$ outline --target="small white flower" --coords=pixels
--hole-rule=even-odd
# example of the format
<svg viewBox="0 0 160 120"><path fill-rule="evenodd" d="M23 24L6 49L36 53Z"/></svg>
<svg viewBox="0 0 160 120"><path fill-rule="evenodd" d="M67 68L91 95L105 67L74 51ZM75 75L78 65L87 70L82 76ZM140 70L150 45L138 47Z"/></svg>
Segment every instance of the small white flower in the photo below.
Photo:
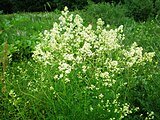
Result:
<svg viewBox="0 0 160 120"><path fill-rule="evenodd" d="M102 93L99 95L99 99L102 99L104 96Z"/></svg>
<svg viewBox="0 0 160 120"><path fill-rule="evenodd" d="M55 74L54 79L58 79L58 75L56 75Z"/></svg>
<svg viewBox="0 0 160 120"><path fill-rule="evenodd" d="M63 78L64 75L62 74L60 74L59 79Z"/></svg>
<svg viewBox="0 0 160 120"><path fill-rule="evenodd" d="M50 86L50 90L54 90L53 86Z"/></svg>
<svg viewBox="0 0 160 120"><path fill-rule="evenodd" d="M72 22L73 18L73 14L72 13L69 17L69 21Z"/></svg>
<svg viewBox="0 0 160 120"><path fill-rule="evenodd" d="M92 106L90 104L90 111L92 112L94 110Z"/></svg>
<svg viewBox="0 0 160 120"><path fill-rule="evenodd" d="M105 72L103 73L102 74L101 72L100 77L105 78L110 78L109 73L110 72Z"/></svg>
<svg viewBox="0 0 160 120"><path fill-rule="evenodd" d="M85 73L87 70L87 68L84 64L82 67L82 71Z"/></svg>
<svg viewBox="0 0 160 120"><path fill-rule="evenodd" d="M74 60L74 58L73 54L69 54L65 53L63 56L65 60L69 60L70 61Z"/></svg>
<svg viewBox="0 0 160 120"><path fill-rule="evenodd" d="M70 79L69 78L65 78L65 83L69 83L70 81Z"/></svg>
<svg viewBox="0 0 160 120"><path fill-rule="evenodd" d="M103 22L101 18L100 17L97 21L97 25L99 26L103 26L104 24L104 20Z"/></svg>
<svg viewBox="0 0 160 120"><path fill-rule="evenodd" d="M71 72L71 66L69 64L65 63L60 63L60 66L58 67L60 71L64 71L67 75L68 74Z"/></svg>
<svg viewBox="0 0 160 120"><path fill-rule="evenodd" d="M68 11L68 7L66 5L64 8L64 11Z"/></svg>

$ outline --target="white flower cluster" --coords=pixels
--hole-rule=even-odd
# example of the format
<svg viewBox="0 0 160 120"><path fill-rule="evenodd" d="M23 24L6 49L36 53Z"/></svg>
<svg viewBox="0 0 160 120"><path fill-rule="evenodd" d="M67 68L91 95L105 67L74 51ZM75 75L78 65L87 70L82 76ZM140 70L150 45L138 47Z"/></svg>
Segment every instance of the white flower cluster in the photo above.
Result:
<svg viewBox="0 0 160 120"><path fill-rule="evenodd" d="M9 102L15 106L19 106L18 105L20 101L20 99L16 94L14 90L10 90L9 95L11 98L10 97Z"/></svg>
<svg viewBox="0 0 160 120"><path fill-rule="evenodd" d="M77 73L78 78L84 79L89 78L89 80L95 80L96 82L91 81L87 84L86 89L91 91L95 90L100 92L101 88L99 86L103 87L105 89L110 89L116 83L117 75L121 74L122 71L127 68L136 65L144 65L146 61L152 61L152 57L154 56L155 52L145 53L143 55L143 48L138 46L136 43L133 43L129 50L125 48L122 42L125 38L123 32L123 24L116 29L112 29L108 30L109 25L105 29L103 20L98 18L96 30L92 29L92 25L84 26L83 23L83 19L78 15L69 14L68 8L66 6L63 12L62 10L62 14L59 18L59 23L54 22L53 27L50 31L45 30L43 36L42 34L42 39L39 44L35 47L35 50L33 56L34 60L41 63L45 65L49 65L58 66L57 68L56 75L54 75L54 79L61 80L59 79L64 79L64 82L67 83L71 82L73 80L68 76L74 71L80 70ZM119 111L123 112L122 118L131 113L129 110L129 104L124 104L123 108ZM105 98L105 93L100 93L97 97L103 102ZM90 106L90 111L94 111L93 106ZM119 106L117 104L117 109Z"/></svg>
<svg viewBox="0 0 160 120"><path fill-rule="evenodd" d="M138 47L137 43L134 42L131 47L129 51L125 50L123 50L123 53L125 57L125 60L124 60L129 68L130 67L131 67L135 64L145 64L144 61L150 61L151 63L153 56L156 54L154 52L146 53L145 52L143 56L143 48L142 47Z"/></svg>
<svg viewBox="0 0 160 120"><path fill-rule="evenodd" d="M113 29L107 30L103 27L104 23L101 19L98 19L97 24L97 29L95 30L92 29L92 25L88 25L86 28L83 24L83 19L78 15L69 14L68 8L66 6L63 12L62 10L62 14L59 18L59 23L54 22L53 27L50 31L45 30L43 36L42 40L35 48L34 55L33 53L33 58L37 61L44 63L45 65L49 64L50 65L57 62L58 63L62 60L67 61L71 61L71 64L75 64L82 63L87 60L90 59L95 59L100 62L103 62L102 59L106 61L110 58L111 58L114 51L119 50L124 51L120 54L124 54L124 58L118 60L123 60L126 64L126 65L130 67L145 60L150 61L151 61L153 56L154 56L154 53L147 53L143 56L142 52L143 48L141 47L137 47L137 43L133 43L129 51L121 48L124 46L121 43L122 40L124 40L123 28L123 24L118 28L114 30ZM112 71L119 71L119 68L117 68L119 61L114 60L110 60L109 67L111 68L113 67ZM63 63L64 66L68 63ZM60 69L60 71L62 70L64 69ZM62 65L59 66L62 67Z"/></svg>

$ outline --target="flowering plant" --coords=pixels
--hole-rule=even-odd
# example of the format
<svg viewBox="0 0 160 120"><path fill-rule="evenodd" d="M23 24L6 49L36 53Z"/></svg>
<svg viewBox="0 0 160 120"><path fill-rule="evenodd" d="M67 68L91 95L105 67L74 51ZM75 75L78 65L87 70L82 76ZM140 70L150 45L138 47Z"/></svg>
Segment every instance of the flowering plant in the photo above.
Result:
<svg viewBox="0 0 160 120"><path fill-rule="evenodd" d="M123 103L119 102L119 96L121 95L118 90L126 86L127 82L123 83L122 81L119 81L119 77L124 71L134 67L135 66L141 66L145 65L147 61L151 62L155 52L143 53L143 47L138 47L137 43L133 43L129 49L128 49L122 44L125 37L123 33L123 24L116 29L109 29L109 25L106 27L104 27L104 22L99 18L97 22L97 26L96 30L92 29L92 25L84 26L83 23L83 19L78 15L69 14L68 8L66 6L63 12L62 10L62 14L59 18L59 23L54 22L52 30L45 30L41 36L42 40L36 45L33 57L35 61L41 63L45 66L51 66L55 67L56 73L54 76L54 81L58 80L62 81L66 84L78 83L82 85L82 91L85 91L86 96L90 101L85 103L88 108L84 108L91 112L98 110L107 111L109 115L107 118L114 119L121 119L134 111L138 110L138 108L131 108L127 102Z"/></svg>

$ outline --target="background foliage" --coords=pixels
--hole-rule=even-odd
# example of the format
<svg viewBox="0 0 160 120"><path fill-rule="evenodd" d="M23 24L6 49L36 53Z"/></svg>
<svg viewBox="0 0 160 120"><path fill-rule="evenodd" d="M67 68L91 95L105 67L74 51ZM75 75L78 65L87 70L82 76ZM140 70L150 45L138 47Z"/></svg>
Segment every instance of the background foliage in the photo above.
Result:
<svg viewBox="0 0 160 120"><path fill-rule="evenodd" d="M159 15L160 7L157 6L160 6L160 0L144 0L146 1L138 0L125 0L125 4L127 7L127 16L132 17L137 21L145 21L150 17L156 17L154 16Z"/></svg>
<svg viewBox="0 0 160 120"><path fill-rule="evenodd" d="M97 3L108 3L116 5L119 4L123 4L125 5L127 10L126 12L126 16L131 17L132 17L137 21L145 21L149 18L152 18L158 16L156 15L160 15L160 0L144 0L146 1L138 0L39 0L41 1L33 0L22 0L24 1L18 0L1 0L0 3L0 7L1 13L3 10L3 13L23 12L32 12L49 11L53 11L56 9L62 10L65 7L63 6L68 6L69 10L82 9L92 2Z"/></svg>

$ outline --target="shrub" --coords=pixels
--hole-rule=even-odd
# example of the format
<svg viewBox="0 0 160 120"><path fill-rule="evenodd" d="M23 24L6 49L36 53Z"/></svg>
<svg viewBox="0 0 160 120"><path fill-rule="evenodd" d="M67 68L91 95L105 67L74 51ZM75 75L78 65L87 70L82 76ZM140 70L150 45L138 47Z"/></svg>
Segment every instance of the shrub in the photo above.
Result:
<svg viewBox="0 0 160 120"><path fill-rule="evenodd" d="M78 14L74 16L73 14L69 14L66 6L62 14L59 18L59 23L54 22L52 30L45 30L43 35L41 33L41 39L40 43L36 45L35 50L33 53L33 57L36 62L42 65L42 69L44 67L51 66L56 71L52 75L55 82L55 87L54 91L57 96L61 96L62 101L67 99L69 94L73 93L68 91L74 91L72 101L63 103L68 103L69 108L74 108L76 103L80 105L79 108L81 110L85 110L83 115L92 115L93 118L98 119L122 119L130 114L138 111L138 106L133 106L127 103L127 96L120 96L124 94L120 90L128 90L133 87L134 82L130 77L136 76L139 72L141 67L152 61L152 57L154 56L154 52L149 52L151 53L143 52L143 47L138 47L137 43L133 43L130 47L126 47L121 43L124 39L123 31L123 27L122 25L115 29L109 29L109 25L105 30L104 26L104 22L99 18L97 22L97 26L96 30L92 30L92 25L88 25L86 28L83 24L83 20ZM154 119L154 112L147 112L148 116L144 116L144 119ZM66 93L62 92L64 88L56 88L58 83L63 85ZM143 118L143 115L138 117ZM76 86L76 89L73 87Z"/></svg>
<svg viewBox="0 0 160 120"><path fill-rule="evenodd" d="M80 13L84 20L85 18L85 22L88 21L90 23L94 22L92 23L96 24L96 19L100 18L106 23L104 24L108 24L118 26L122 24L124 24L129 21L133 19L129 19L131 18L125 16L126 8L120 5L115 5L107 3L99 3L97 4L91 4L85 8L84 12L80 12Z"/></svg>
<svg viewBox="0 0 160 120"><path fill-rule="evenodd" d="M154 17L158 14L160 13L158 13L159 9L159 2L160 4L159 0L144 0L146 1L138 0L125 0L125 5L126 5L128 9L127 16L133 17L136 21L146 21L149 17L153 17L154 15Z"/></svg>
<svg viewBox="0 0 160 120"><path fill-rule="evenodd" d="M154 5L154 13L153 13L155 17L157 15L159 19L160 17L160 6L159 8L160 4L160 0L155 0Z"/></svg>

